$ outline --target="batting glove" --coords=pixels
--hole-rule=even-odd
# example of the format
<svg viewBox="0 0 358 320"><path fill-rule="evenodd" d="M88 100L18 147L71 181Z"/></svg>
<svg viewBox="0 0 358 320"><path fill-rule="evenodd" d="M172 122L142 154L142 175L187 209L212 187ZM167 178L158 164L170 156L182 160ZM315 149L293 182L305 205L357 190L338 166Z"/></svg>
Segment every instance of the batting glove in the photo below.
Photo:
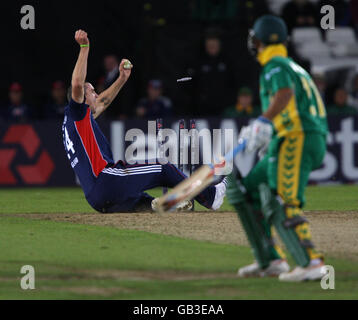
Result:
<svg viewBox="0 0 358 320"><path fill-rule="evenodd" d="M240 139L246 140L246 150L249 152L254 152L261 149L266 149L271 140L273 130L271 121L261 116L252 122L252 124L246 127L243 127L240 133L239 138Z"/></svg>

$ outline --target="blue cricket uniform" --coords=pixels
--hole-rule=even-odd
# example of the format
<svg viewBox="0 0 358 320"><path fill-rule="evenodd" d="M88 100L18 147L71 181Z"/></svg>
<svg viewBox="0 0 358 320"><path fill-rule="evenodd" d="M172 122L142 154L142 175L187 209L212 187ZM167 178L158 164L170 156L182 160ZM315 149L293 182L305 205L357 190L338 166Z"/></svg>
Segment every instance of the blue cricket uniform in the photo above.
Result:
<svg viewBox="0 0 358 320"><path fill-rule="evenodd" d="M80 104L71 100L65 111L64 120L62 128L64 147L71 165L79 179L86 198L90 205L96 210L103 213L138 211L151 210L152 197L143 191L161 186L172 188L187 177L171 163L162 165L158 163L152 164L140 164L130 165L122 161L114 163L112 152L108 141L93 118L91 111L88 105L84 103ZM206 207L211 208L215 195L216 190L214 186L205 189L195 200Z"/></svg>

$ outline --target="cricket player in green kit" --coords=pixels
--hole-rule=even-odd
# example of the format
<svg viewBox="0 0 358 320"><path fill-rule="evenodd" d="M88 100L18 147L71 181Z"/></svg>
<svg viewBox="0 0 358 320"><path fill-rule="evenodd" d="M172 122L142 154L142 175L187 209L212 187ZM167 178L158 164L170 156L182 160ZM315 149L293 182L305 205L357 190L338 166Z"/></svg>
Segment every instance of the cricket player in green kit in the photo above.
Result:
<svg viewBox="0 0 358 320"><path fill-rule="evenodd" d="M251 246L256 260L253 264L240 268L237 274L242 277L255 276L278 276L281 281L300 281L321 279L324 275L324 268L323 256L315 250L311 238L308 222L302 215L302 208L305 202L304 193L311 171L319 168L325 155L327 126L325 107L318 91L309 74L301 67L288 57L285 42L287 38L287 27L282 19L272 15L266 15L258 19L250 33L248 42L250 51L254 53L262 68L260 79L260 95L263 114L246 127L242 128L239 139L246 139L246 152L259 152L260 160L244 179L236 169L228 178L227 196L230 203L235 207ZM291 271L284 254L272 235L273 229L279 235L287 250L292 256L298 266Z"/></svg>

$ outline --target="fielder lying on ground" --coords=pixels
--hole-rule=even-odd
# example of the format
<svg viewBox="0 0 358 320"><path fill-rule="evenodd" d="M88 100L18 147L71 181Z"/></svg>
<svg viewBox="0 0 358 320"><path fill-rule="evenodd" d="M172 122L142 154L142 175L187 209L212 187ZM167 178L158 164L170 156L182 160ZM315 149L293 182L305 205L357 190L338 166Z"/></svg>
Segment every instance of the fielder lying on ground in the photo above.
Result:
<svg viewBox="0 0 358 320"><path fill-rule="evenodd" d="M89 51L89 42L86 31L78 30L75 35L75 39L80 46L80 52L73 72L71 86L69 93L69 104L66 108L62 129L65 151L72 167L78 177L88 203L96 210L102 213L146 211L156 210L156 200L144 191L157 187L167 187L172 188L187 177L173 165L169 163L163 165L159 163L139 165L129 165L124 161L114 162L110 146L95 120L102 112L106 110L130 76L132 66L127 58L122 60L119 67L119 78L106 90L98 95L91 84L85 81L87 70L87 62ZM222 182L214 186L211 186L202 191L195 199L207 208L216 210L221 206L226 190L226 183ZM189 201L185 201L176 208L183 210L189 210L193 204Z"/></svg>

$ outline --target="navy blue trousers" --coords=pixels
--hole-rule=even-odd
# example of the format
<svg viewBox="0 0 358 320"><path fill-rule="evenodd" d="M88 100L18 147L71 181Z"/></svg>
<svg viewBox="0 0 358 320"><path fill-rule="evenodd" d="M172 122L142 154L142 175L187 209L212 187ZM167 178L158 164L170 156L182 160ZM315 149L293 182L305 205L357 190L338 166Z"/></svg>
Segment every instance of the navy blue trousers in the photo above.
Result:
<svg viewBox="0 0 358 320"><path fill-rule="evenodd" d="M102 213L151 211L151 201L154 199L144 191L158 187L165 187L172 188L186 178L186 175L170 163L162 165L158 163L152 164L130 165L120 160L116 165L104 169L99 175L95 185L91 191L86 197L90 205L96 210ZM209 186L198 195L195 199L201 204L207 208L211 208L215 197L216 190L215 186Z"/></svg>

